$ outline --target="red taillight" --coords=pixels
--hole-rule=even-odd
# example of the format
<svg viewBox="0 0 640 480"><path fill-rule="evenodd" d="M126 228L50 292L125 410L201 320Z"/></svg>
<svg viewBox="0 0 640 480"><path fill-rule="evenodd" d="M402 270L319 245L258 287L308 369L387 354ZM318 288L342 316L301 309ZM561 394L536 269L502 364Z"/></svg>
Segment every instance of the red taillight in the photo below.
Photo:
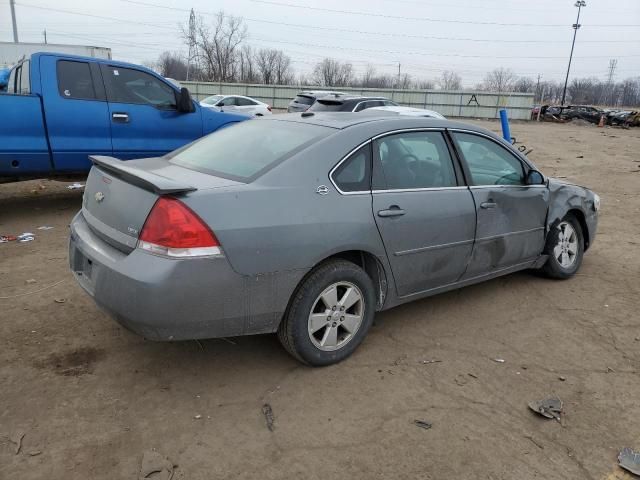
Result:
<svg viewBox="0 0 640 480"><path fill-rule="evenodd" d="M271 112L272 111L272 107L269 105L267 105L268 112L269 110Z"/></svg>
<svg viewBox="0 0 640 480"><path fill-rule="evenodd" d="M172 257L184 257L221 254L220 245L214 234L202 220L192 210L179 200L169 197L160 197L154 205L142 229L139 239L138 246L147 251Z"/></svg>

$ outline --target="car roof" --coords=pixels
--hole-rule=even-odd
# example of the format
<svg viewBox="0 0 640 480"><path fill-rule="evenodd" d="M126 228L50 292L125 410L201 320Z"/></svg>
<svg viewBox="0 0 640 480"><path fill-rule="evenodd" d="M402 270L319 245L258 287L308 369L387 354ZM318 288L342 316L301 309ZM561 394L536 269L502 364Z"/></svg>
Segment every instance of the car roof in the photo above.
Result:
<svg viewBox="0 0 640 480"><path fill-rule="evenodd" d="M295 94L298 96L309 96L330 95L335 95L333 94L343 95L344 93L338 91L326 90L305 90Z"/></svg>
<svg viewBox="0 0 640 480"><path fill-rule="evenodd" d="M389 130L412 128L445 128L469 130L490 135L497 138L495 134L483 128L470 124L443 119L427 117L392 115L382 112L378 114L366 114L351 112L312 112L282 114L266 117L256 121L285 121L310 124L338 129L345 129L357 125L376 122L381 124L386 121L389 125Z"/></svg>
<svg viewBox="0 0 640 480"><path fill-rule="evenodd" d="M351 101L380 100L391 100L387 98L379 96L368 96L348 94L330 94L318 98L318 100L323 100L346 101Z"/></svg>

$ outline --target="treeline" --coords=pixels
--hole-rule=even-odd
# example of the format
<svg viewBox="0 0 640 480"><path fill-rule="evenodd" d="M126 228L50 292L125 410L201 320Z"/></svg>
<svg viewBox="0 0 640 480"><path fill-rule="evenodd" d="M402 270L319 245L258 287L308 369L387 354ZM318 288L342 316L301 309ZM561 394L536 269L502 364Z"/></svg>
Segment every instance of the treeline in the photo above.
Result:
<svg viewBox="0 0 640 480"><path fill-rule="evenodd" d="M183 27L183 38L191 53L189 60L176 52L163 52L152 67L158 70L163 76L180 80L210 81L330 87L462 90L462 77L453 71L445 71L437 78L429 79L415 78L406 73L397 75L378 73L373 65L368 65L360 75L356 74L352 63L326 58L317 63L310 74L296 74L292 60L282 49L256 48L247 42L248 31L243 19L219 12L209 24L201 17L197 18L193 29ZM568 84L565 103L619 106L640 106L640 76L609 83L596 78L574 78ZM481 82L475 85L474 90L494 92L511 92L534 93L536 103L558 104L562 101L563 82L545 81L519 76L509 69L497 68L487 73Z"/></svg>

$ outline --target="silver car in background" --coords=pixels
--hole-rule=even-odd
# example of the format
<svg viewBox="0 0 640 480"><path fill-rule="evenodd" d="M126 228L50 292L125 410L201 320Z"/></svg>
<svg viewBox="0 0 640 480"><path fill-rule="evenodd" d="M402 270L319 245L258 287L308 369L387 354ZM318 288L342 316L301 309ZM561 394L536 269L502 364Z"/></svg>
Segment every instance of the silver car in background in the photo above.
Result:
<svg viewBox="0 0 640 480"><path fill-rule="evenodd" d="M206 98L199 102L201 106L211 108L217 108L219 111L243 114L255 117L259 117L272 114L272 107L268 104L257 100L253 98L239 95L214 95Z"/></svg>
<svg viewBox="0 0 640 480"><path fill-rule="evenodd" d="M302 91L296 95L289 104L287 109L288 113L303 112L307 110L316 100L317 98L329 95L343 95L342 92L327 91L319 90L308 90L306 91Z"/></svg>
<svg viewBox="0 0 640 480"><path fill-rule="evenodd" d="M400 116L308 112L269 117L224 128L162 158L122 161L109 157L92 157L94 164L87 179L82 208L70 225L69 261L72 272L82 288L124 326L153 340L180 340L276 332L285 348L298 360L311 365L328 365L346 358L359 346L371 326L375 312L524 269L540 269L551 278L568 278L575 274L595 237L600 199L591 190L547 177L509 143L480 127L438 119Z"/></svg>

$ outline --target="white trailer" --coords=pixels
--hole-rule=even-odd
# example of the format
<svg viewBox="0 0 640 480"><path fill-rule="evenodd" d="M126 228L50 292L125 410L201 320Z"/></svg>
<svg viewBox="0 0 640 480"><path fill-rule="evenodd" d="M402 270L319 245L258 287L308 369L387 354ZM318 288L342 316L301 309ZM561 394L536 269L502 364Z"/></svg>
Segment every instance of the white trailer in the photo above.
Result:
<svg viewBox="0 0 640 480"><path fill-rule="evenodd" d="M24 57L27 57L36 52L46 52L70 54L107 59L112 59L111 48L91 46L44 43L28 43L0 42L0 68L12 66Z"/></svg>

